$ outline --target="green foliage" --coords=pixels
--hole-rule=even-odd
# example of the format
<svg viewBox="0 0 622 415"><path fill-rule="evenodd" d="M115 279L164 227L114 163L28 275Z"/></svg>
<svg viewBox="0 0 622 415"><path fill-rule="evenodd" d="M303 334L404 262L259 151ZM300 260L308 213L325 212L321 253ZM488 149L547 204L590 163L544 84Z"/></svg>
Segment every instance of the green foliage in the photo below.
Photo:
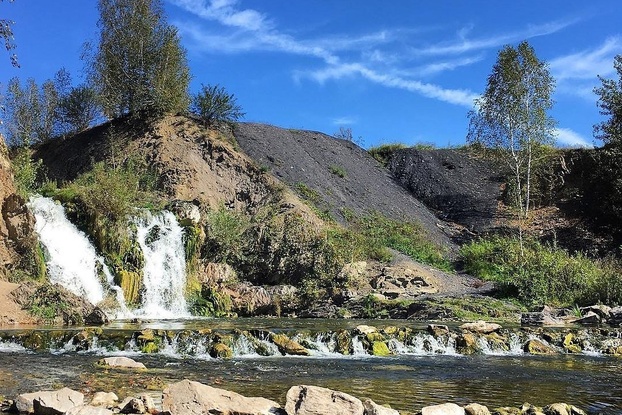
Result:
<svg viewBox="0 0 622 415"><path fill-rule="evenodd" d="M211 125L218 122L230 122L237 121L245 115L241 107L237 104L235 96L226 92L225 88L217 85L202 85L200 92L192 96L190 111L198 116L202 120L205 125Z"/></svg>
<svg viewBox="0 0 622 415"><path fill-rule="evenodd" d="M315 204L320 203L321 197L319 193L313 189L312 190L309 186L302 182L299 182L294 185L295 190L299 193L300 196L306 200Z"/></svg>
<svg viewBox="0 0 622 415"><path fill-rule="evenodd" d="M26 199L33 193L36 191L38 180L41 174L42 168L42 160L33 161L32 156L32 150L26 146L15 150L12 160L12 164L14 179L18 194Z"/></svg>
<svg viewBox="0 0 622 415"><path fill-rule="evenodd" d="M5 19L0 19L0 41L3 41L5 50L10 53L17 47L14 42L14 38L12 29L13 21ZM19 67L19 63L15 54L11 54L10 58L12 66ZM10 2L13 0L9 0Z"/></svg>
<svg viewBox="0 0 622 415"><path fill-rule="evenodd" d="M61 97L57 110L57 116L59 120L59 130L63 134L70 134L80 132L88 128L97 117L99 113L99 107L95 90L90 87L83 85L71 89L67 95Z"/></svg>
<svg viewBox="0 0 622 415"><path fill-rule="evenodd" d="M530 207L530 190L533 162L541 145L553 142L555 122L547 113L553 106L552 95L555 83L548 70L547 64L537 58L532 47L525 41L520 43L516 49L508 45L499 52L497 60L489 77L484 94L475 101L476 108L469 113L470 124L467 139L468 143L476 143L497 150L494 154L499 156L499 161L509 169L513 177L516 199L514 205L519 208L522 216L525 217Z"/></svg>
<svg viewBox="0 0 622 415"><path fill-rule="evenodd" d="M207 220L206 239L203 248L202 257L208 259L212 262L219 262L231 264L237 263L243 259L246 242L245 233L249 226L249 219L244 215L221 206L220 208L210 211L207 216Z"/></svg>
<svg viewBox="0 0 622 415"><path fill-rule="evenodd" d="M329 171L333 174L341 178L345 178L346 176L346 172L343 168L338 166L333 165L329 167Z"/></svg>
<svg viewBox="0 0 622 415"><path fill-rule="evenodd" d="M594 89L599 98L597 104L602 115L608 117L608 119L594 126L595 136L608 144L614 144L618 146L622 146L622 55L617 55L614 60L614 67L617 73L619 79L606 79L600 76L601 86Z"/></svg>
<svg viewBox="0 0 622 415"><path fill-rule="evenodd" d="M227 294L218 292L215 288L204 286L199 295L195 295L191 300L190 311L193 315L209 317L225 317L230 314L232 307L232 302L231 297Z"/></svg>
<svg viewBox="0 0 622 415"><path fill-rule="evenodd" d="M522 248L519 240L512 238L503 238L497 237L473 242L462 247L461 252L467 272L486 280L495 282L502 288L504 295L516 298L528 306L547 304L569 306L574 304L585 305L600 302L611 304L622 304L622 281L619 276L619 264L615 265L592 260L581 254L570 255L567 251L532 240L524 241Z"/></svg>
<svg viewBox="0 0 622 415"><path fill-rule="evenodd" d="M160 113L184 111L188 105L188 95L187 91L190 78L185 51L181 46L177 30L174 26L167 24L163 6L161 0L98 0L98 7L100 15L98 24L99 30L99 42L95 50L88 44L85 56L86 66L91 86L96 90L106 116L113 118L127 114L134 114L145 111Z"/></svg>
<svg viewBox="0 0 622 415"><path fill-rule="evenodd" d="M394 152L398 150L407 148L407 146L401 143L392 143L390 144L385 144L375 147L369 148L368 153L375 159L383 165L387 166Z"/></svg>
<svg viewBox="0 0 622 415"><path fill-rule="evenodd" d="M79 196L82 202L91 213L103 216L114 222L125 218L134 208L152 206L158 202L154 198L156 182L154 174L149 168L133 160L128 160L122 165L116 168L110 166L102 162L96 163L90 171L81 176L70 185Z"/></svg>

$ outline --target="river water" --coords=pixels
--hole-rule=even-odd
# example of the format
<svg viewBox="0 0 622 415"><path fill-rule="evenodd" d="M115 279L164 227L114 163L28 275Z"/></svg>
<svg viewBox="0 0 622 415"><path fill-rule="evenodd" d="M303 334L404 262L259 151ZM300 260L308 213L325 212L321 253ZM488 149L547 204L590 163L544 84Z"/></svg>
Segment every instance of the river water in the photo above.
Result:
<svg viewBox="0 0 622 415"><path fill-rule="evenodd" d="M448 350L444 353L418 354L411 350L388 357L375 357L364 354L345 356L332 353L315 352L313 356L301 357L273 355L264 357L254 354L237 353L232 359L214 359L205 354L189 355L167 350L154 354L144 354L132 347L116 350L94 347L87 351L78 352L66 347L56 346L43 350L33 351L11 342L5 334L0 347L0 394L10 397L19 393L65 386L86 392L112 390L122 397L148 391L157 401L165 384L186 378L252 396L263 396L284 404L285 395L290 386L305 384L322 386L348 393L360 398L367 397L402 411L416 411L427 405L450 402L462 405L475 402L494 408L501 406L519 406L526 402L541 406L556 402L571 403L593 414L622 415L622 359L597 354L540 356L511 353L462 356ZM311 328L326 330L355 327L360 321L333 320L237 319L154 322L135 324L116 322L105 330L130 332L137 329L160 328L170 331L207 328L219 330L240 329L259 329L292 332L308 332ZM126 355L148 366L148 371L105 370L95 364L103 355ZM411 322L402 321L392 323L413 327ZM366 321L372 325L378 321Z"/></svg>

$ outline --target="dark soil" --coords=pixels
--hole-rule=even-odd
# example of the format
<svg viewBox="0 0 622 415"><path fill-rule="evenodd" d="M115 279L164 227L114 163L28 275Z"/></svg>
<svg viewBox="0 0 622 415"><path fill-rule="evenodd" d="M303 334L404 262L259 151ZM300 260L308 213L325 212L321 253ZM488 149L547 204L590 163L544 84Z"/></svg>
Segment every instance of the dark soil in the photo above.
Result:
<svg viewBox="0 0 622 415"><path fill-rule="evenodd" d="M447 225L437 219L430 210L393 180L390 173L364 150L351 142L335 138L319 132L285 129L268 125L252 123L238 123L234 129L235 137L242 149L259 164L295 190L303 197L344 224L349 215L359 216L378 212L392 219L419 222L428 233L432 240L446 247L453 249L453 244L443 229Z"/></svg>
<svg viewBox="0 0 622 415"><path fill-rule="evenodd" d="M446 149L442 150L421 150L413 148L396 150L386 165L397 181L431 209L443 220L455 222L467 228L470 232L477 233L488 231L493 227L496 218L503 181L490 163L474 157L463 151Z"/></svg>

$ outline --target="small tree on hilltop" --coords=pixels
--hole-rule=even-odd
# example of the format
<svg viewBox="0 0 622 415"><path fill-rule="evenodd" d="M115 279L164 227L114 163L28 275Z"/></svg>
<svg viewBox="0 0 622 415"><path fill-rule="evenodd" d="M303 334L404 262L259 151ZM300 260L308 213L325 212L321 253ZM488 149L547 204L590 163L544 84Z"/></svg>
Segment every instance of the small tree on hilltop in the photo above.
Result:
<svg viewBox="0 0 622 415"><path fill-rule="evenodd" d="M97 93L106 116L113 117L148 110L159 112L172 112L186 110L188 103L188 95L187 90L190 78L185 52L181 46L176 28L167 24L161 0L98 0L98 7L101 16L98 24L100 31L99 45L93 52L88 44L85 56L90 83Z"/></svg>
<svg viewBox="0 0 622 415"><path fill-rule="evenodd" d="M622 55L617 55L614 60L614 67L618 75L619 79L606 79L600 76L601 86L594 89L594 91L599 97L597 104L602 115L609 117L608 119L594 126L595 136L607 144L613 144L622 148Z"/></svg>
<svg viewBox="0 0 622 415"><path fill-rule="evenodd" d="M205 125L211 125L218 122L231 122L236 121L245 116L245 114L237 103L235 96L226 92L225 88L217 85L202 85L201 91L192 97L190 108L190 112L196 115L202 120Z"/></svg>
<svg viewBox="0 0 622 415"><path fill-rule="evenodd" d="M525 40L515 48L506 45L499 53L483 95L475 101L475 109L469 112L470 123L467 142L476 143L492 149L502 162L512 171L513 179L515 203L518 208L521 220L527 217L530 207L530 199L532 172L537 152L546 144L553 143L555 122L547 113L552 108L553 102L551 97L554 89L555 81L549 73L547 64L537 58L532 47Z"/></svg>

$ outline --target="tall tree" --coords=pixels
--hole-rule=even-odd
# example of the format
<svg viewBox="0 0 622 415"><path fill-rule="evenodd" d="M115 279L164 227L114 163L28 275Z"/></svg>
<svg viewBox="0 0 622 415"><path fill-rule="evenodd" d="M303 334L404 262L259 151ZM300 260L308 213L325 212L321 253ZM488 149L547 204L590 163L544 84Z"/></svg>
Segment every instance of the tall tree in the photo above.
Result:
<svg viewBox="0 0 622 415"><path fill-rule="evenodd" d="M594 89L599 98L597 104L602 115L609 117L608 119L594 126L595 136L607 144L614 144L622 148L622 55L617 55L614 59L614 67L617 73L619 79L606 79L600 76L601 86Z"/></svg>
<svg viewBox="0 0 622 415"><path fill-rule="evenodd" d="M99 0L98 5L100 16L98 24L100 34L98 48L86 56L87 66L89 70L91 84L97 92L106 116L114 117L146 110L154 110L158 112L182 111L187 108L189 100L187 91L190 78L185 52L180 43L176 28L167 24L161 0Z"/></svg>
<svg viewBox="0 0 622 415"><path fill-rule="evenodd" d="M552 143L554 137L555 121L547 114L553 105L552 94L556 83L549 72L547 64L536 57L534 50L525 40L516 47L506 46L499 52L497 60L488 79L484 94L475 101L475 109L469 113L470 122L467 140L471 143L478 143L492 149L512 172L515 191L516 202L521 218L527 217L530 207L530 196L532 171L536 153L544 144Z"/></svg>

